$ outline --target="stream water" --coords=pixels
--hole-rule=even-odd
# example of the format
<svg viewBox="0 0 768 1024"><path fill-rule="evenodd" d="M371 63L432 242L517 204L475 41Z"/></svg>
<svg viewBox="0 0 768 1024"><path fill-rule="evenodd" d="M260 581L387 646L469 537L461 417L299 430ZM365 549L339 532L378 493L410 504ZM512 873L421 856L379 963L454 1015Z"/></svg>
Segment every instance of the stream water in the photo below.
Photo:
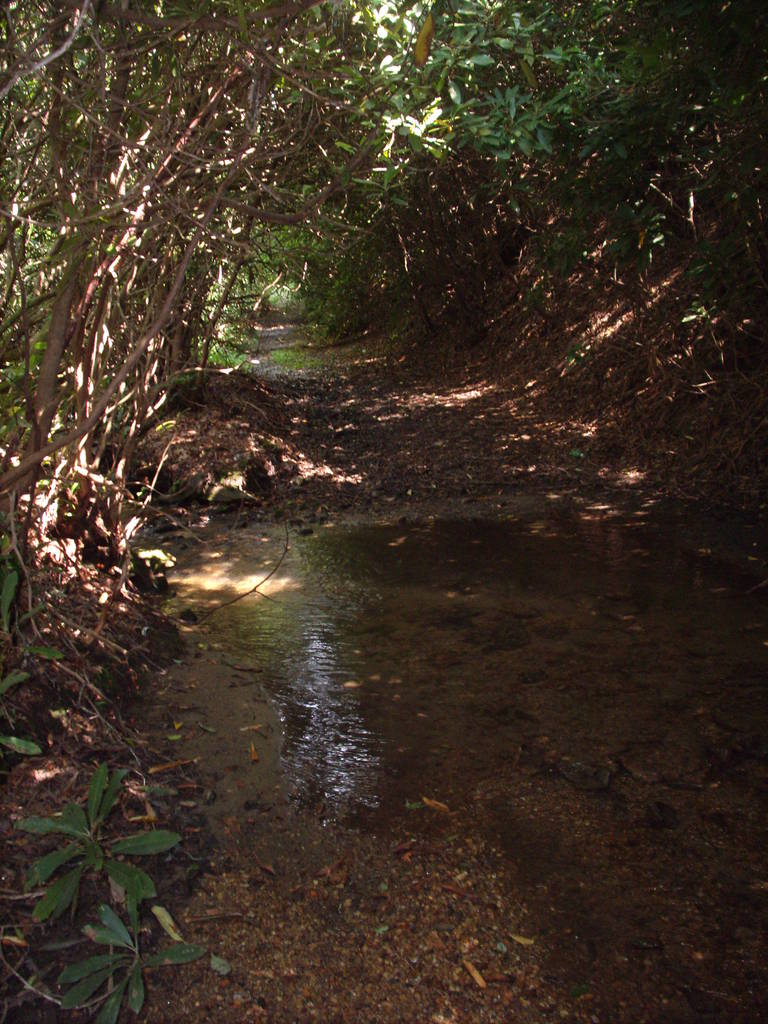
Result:
<svg viewBox="0 0 768 1024"><path fill-rule="evenodd" d="M768 916L764 863L768 790L768 623L764 588L696 545L684 524L649 525L642 514L616 517L597 509L577 515L524 516L508 521L457 520L301 527L206 528L202 545L177 539L171 611L199 617L189 631L199 657L170 684L168 715L183 734L179 755L198 758L201 775L215 796L208 815L242 838L245 862L252 842L277 863L300 856L301 843L279 821L310 819L384 838L424 834L441 818L444 836L477 834L497 851L506 878L531 911L530 926L546 945L552 965L577 991L585 977L604 995L613 988L642 1008L663 983L666 993L685 993L684 1021L734 1005L763 1006L761 952Z"/></svg>
<svg viewBox="0 0 768 1024"><path fill-rule="evenodd" d="M216 612L209 620L212 643L248 665L276 704L282 720L281 775L288 792L334 818L353 818L376 826L428 793L447 804L466 804L476 787L527 755L565 775L576 788L605 790L621 775L649 783L702 784L718 745L766 740L767 615L743 582L708 568L706 554L682 556L674 539L635 522L561 520L517 522L440 521L414 525L318 527L310 536L292 534L287 552L280 529L222 532L204 549L181 552L174 576L176 607L190 605L201 615L275 571L258 592ZM218 751L227 742L216 722L232 689L205 702Z"/></svg>

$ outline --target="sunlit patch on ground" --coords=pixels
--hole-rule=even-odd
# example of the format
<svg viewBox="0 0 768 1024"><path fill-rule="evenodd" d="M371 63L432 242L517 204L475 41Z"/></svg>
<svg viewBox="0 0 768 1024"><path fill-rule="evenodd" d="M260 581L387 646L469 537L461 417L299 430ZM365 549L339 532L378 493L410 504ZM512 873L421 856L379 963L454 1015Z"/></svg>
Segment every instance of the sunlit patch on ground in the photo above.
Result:
<svg viewBox="0 0 768 1024"><path fill-rule="evenodd" d="M441 392L426 392L414 394L404 399L404 404L413 409L428 408L434 406L440 406L451 409L460 408L474 401L495 391L498 387L489 383L468 388L462 388Z"/></svg>

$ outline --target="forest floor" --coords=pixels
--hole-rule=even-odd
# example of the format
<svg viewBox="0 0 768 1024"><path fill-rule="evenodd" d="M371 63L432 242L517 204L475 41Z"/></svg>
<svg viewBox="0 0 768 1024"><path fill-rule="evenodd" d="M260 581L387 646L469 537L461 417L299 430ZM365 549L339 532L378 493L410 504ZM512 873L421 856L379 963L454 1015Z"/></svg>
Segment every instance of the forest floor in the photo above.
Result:
<svg viewBox="0 0 768 1024"><path fill-rule="evenodd" d="M140 453L145 465L136 475L147 484L162 465L158 490L168 491L168 505L174 505L174 490L194 480L198 495L207 486L233 482L249 492L248 500L239 502L241 521L281 517L308 522L336 517L368 519L455 514L489 516L546 509L588 509L600 516L631 515L642 509L685 524L690 549L705 548L761 581L768 567L761 521L719 501L677 490L663 470L639 456L631 443L618 448L613 434L605 441L595 421L558 411L536 380L527 381L490 358L455 359L440 368L428 353L397 353L373 339L328 347L305 341L291 329L267 328L251 373L213 373L193 396L185 393L169 414L175 427L169 442L168 431L149 434ZM213 500L212 508L238 509L238 488Z"/></svg>
<svg viewBox="0 0 768 1024"><path fill-rule="evenodd" d="M766 670L765 548L759 527L722 511L683 509L643 467L602 454L592 425L545 414L524 382L513 391L480 363L436 372L365 344L326 350L289 343L278 334L252 373L216 373L172 409L173 431L150 436L143 445L143 478L165 494L145 545L194 552L206 544L237 544L238 533L281 522L297 538L333 522L419 524L434 518L485 521L634 523L650 515L664 520L697 572L718 574L755 606L742 626L749 644L736 666L750 694L732 722L720 691L710 688L697 705L665 704L668 713L703 723L695 743L678 766L657 763L653 775L629 755L597 764L566 757L540 724L542 695L518 716L537 727L511 751L500 772L463 805L438 770L425 768L418 823L401 814L372 829L334 818L323 805L286 797L280 778L280 722L267 689L258 684L249 771L259 779L242 783L243 763L215 764L217 736L193 733L172 720L186 708L202 708L234 732L246 726L212 694L243 687L251 668L232 659L212 623L176 620L186 651L179 664L158 668L144 700L133 708L136 728L147 737L142 762L167 765L167 789L150 798L161 824L183 832L185 854L170 855L158 888L188 941L199 942L225 960L149 972L146 1021L173 1024L207 1018L224 1023L313 1021L363 1024L497 1022L752 1022L768 1018L766 967L762 953L768 919L764 868L767 710L760 681ZM717 654L681 649L665 670L717 675ZM35 810L32 776L20 767L10 798ZM604 652L604 670L638 654L629 648ZM86 773L73 773L68 789L77 799L85 793ZM190 885L183 856L203 870ZM543 626L559 643L558 625L545 616ZM506 814L510 791L517 795L516 812ZM628 612L629 632L644 628ZM39 1020L60 1020L49 1006ZM195 491L173 500L192 479ZM653 680L653 651L643 650Z"/></svg>

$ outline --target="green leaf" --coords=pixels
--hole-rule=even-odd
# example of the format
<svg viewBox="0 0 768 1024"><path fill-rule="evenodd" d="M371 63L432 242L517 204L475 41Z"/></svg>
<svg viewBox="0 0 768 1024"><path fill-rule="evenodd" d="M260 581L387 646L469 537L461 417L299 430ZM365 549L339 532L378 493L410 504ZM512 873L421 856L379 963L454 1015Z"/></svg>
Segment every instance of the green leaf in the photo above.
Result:
<svg viewBox="0 0 768 1024"><path fill-rule="evenodd" d="M176 943L175 945L159 953L153 955L146 960L146 965L152 967L174 964L179 964L188 963L198 959L205 954L205 949L201 947L185 943Z"/></svg>
<svg viewBox="0 0 768 1024"><path fill-rule="evenodd" d="M15 597L19 579L19 575L16 570L12 570L5 576L0 597L0 617L4 631L9 633L9 613Z"/></svg>
<svg viewBox="0 0 768 1024"><path fill-rule="evenodd" d="M125 989L128 982L127 976L117 987L107 999L103 1005L95 1024L116 1024Z"/></svg>
<svg viewBox="0 0 768 1024"><path fill-rule="evenodd" d="M126 909L128 913L130 924L133 930L134 934L138 934L139 926L138 901L137 898L127 894L126 897Z"/></svg>
<svg viewBox="0 0 768 1024"><path fill-rule="evenodd" d="M88 818L92 827L96 821L97 813L104 793L107 785L108 775L108 769L106 764L101 763L95 771L90 784L87 804Z"/></svg>
<svg viewBox="0 0 768 1024"><path fill-rule="evenodd" d="M126 946L130 948L134 948L134 943L123 922L113 909L105 904L99 906L98 914L99 918L106 929L115 935L118 944Z"/></svg>
<svg viewBox="0 0 768 1024"><path fill-rule="evenodd" d="M180 842L181 836L177 833L164 830L155 830L114 842L111 852L133 855L150 855L167 851Z"/></svg>
<svg viewBox="0 0 768 1024"><path fill-rule="evenodd" d="M14 670L5 677L0 683L0 696L2 696L15 686L29 678L30 673L20 670Z"/></svg>
<svg viewBox="0 0 768 1024"><path fill-rule="evenodd" d="M99 872L103 867L104 857L103 851L100 845L89 838L85 838L83 845L85 856L85 865L92 868Z"/></svg>
<svg viewBox="0 0 768 1024"><path fill-rule="evenodd" d="M46 646L31 646L27 648L28 652L36 655L47 660L60 660L65 657L64 653L58 649Z"/></svg>
<svg viewBox="0 0 768 1024"><path fill-rule="evenodd" d="M119 945L125 948L129 948L122 942L118 942L118 938L116 934L109 929L96 925L86 925L83 929L83 933L93 942L100 945L112 946ZM135 948L131 945L130 949L135 952Z"/></svg>
<svg viewBox="0 0 768 1024"><path fill-rule="evenodd" d="M84 810L80 805L74 803L70 803L65 806L57 817L60 824L60 831L77 837L84 836L88 836L90 832L87 819Z"/></svg>
<svg viewBox="0 0 768 1024"><path fill-rule="evenodd" d="M113 974L116 966L110 964L88 975L76 984L63 996L61 1004L63 1009L71 1009L87 1002L90 998Z"/></svg>
<svg viewBox="0 0 768 1024"><path fill-rule="evenodd" d="M31 816L15 823L15 828L35 834L41 835L55 833L60 833L66 830L61 827L60 819L54 818L45 818L37 816Z"/></svg>
<svg viewBox="0 0 768 1024"><path fill-rule="evenodd" d="M9 748L18 753L32 756L42 754L41 748L33 742L16 736L0 736L0 744Z"/></svg>
<svg viewBox="0 0 768 1024"><path fill-rule="evenodd" d="M83 850L81 844L72 843L37 860L32 866L27 876L26 887L31 888L36 885L46 883L56 870Z"/></svg>
<svg viewBox="0 0 768 1024"><path fill-rule="evenodd" d="M86 977L111 965L113 969L125 960L125 954L110 953L97 955L67 966L60 974L58 978L59 984L70 984L81 980Z"/></svg>
<svg viewBox="0 0 768 1024"><path fill-rule="evenodd" d="M145 991L141 970L141 965L136 963L130 973L128 980L128 989L127 1000L129 1008L136 1014L140 1012L144 1003Z"/></svg>
<svg viewBox="0 0 768 1024"><path fill-rule="evenodd" d="M531 66L526 59L520 57L519 61L520 67L529 85L534 90L538 85L536 77Z"/></svg>
<svg viewBox="0 0 768 1024"><path fill-rule="evenodd" d="M537 139L541 147L548 153L552 153L552 147L548 131L540 125L536 130Z"/></svg>
<svg viewBox="0 0 768 1024"><path fill-rule="evenodd" d="M497 63L492 56L488 54L475 54L470 59L471 63L477 66L487 66Z"/></svg>
<svg viewBox="0 0 768 1024"><path fill-rule="evenodd" d="M461 91L458 85L452 81L449 80L448 85L448 89L451 99L456 105L460 105L462 102L462 96Z"/></svg>
<svg viewBox="0 0 768 1024"><path fill-rule="evenodd" d="M126 894L138 901L156 896L155 884L150 876L140 869L129 864L117 861L106 861L104 867L109 877L124 889Z"/></svg>
<svg viewBox="0 0 768 1024"><path fill-rule="evenodd" d="M117 769L112 775L103 797L102 802L97 817L97 823L100 824L107 818L113 807L119 794L121 784L123 780L128 773L128 769Z"/></svg>
<svg viewBox="0 0 768 1024"><path fill-rule="evenodd" d="M16 828L21 828L25 831L30 831L37 836L46 836L50 833L62 833L66 836L73 836L78 840L88 835L88 826L83 809L76 804L69 804L58 814L52 818L41 818L34 814L30 817L16 822Z"/></svg>
<svg viewBox="0 0 768 1024"><path fill-rule="evenodd" d="M45 895L35 906L32 916L38 921L44 921L51 917L59 917L72 903L76 895L84 869L82 865L69 872L50 886Z"/></svg>

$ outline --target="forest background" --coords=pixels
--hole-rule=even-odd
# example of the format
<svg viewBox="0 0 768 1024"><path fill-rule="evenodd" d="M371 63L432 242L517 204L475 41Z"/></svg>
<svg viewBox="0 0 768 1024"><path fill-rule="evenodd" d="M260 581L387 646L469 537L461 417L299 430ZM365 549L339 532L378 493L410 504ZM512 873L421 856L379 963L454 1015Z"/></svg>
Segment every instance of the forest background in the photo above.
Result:
<svg viewBox="0 0 768 1024"><path fill-rule="evenodd" d="M298 292L305 316L332 337L373 328L395 338L410 332L427 352L495 344L513 372L548 372L561 401L590 406L593 416L702 487L759 506L765 497L765 321L768 261L765 215L766 14L759 3L524 3L472 0L429 6L403 3L246 5L242 0L6 4L0 29L3 54L0 270L2 274L0 480L7 516L21 516L21 541L58 531L83 546L107 547L117 560L137 523L121 516L133 451L186 371L228 361L258 300Z"/></svg>
<svg viewBox="0 0 768 1024"><path fill-rule="evenodd" d="M761 516L768 500L768 302L767 163L768 13L761 1L463 0L252 4L237 0L11 0L0 13L0 541L0 742L8 768L60 738L59 758L71 735L88 764L127 732L112 698L132 693L150 614L124 587L141 569L133 551L156 497L169 415L189 401L198 409L216 400L207 383L251 354L258 312L271 308L301 316L318 343L363 337L438 374L480 362L507 393L524 394L542 420L585 424L593 462L648 471L667 493ZM60 852L30 881L42 884L70 858L85 858L49 888L38 921L72 906L83 870L103 861L99 833L124 778L101 763L90 781L87 822L72 811L81 846ZM150 435L158 441L159 463L137 479L137 453ZM111 864L134 894L133 913L153 881ZM130 966L135 1004L144 999L138 959ZM16 931L2 938L26 948Z"/></svg>

